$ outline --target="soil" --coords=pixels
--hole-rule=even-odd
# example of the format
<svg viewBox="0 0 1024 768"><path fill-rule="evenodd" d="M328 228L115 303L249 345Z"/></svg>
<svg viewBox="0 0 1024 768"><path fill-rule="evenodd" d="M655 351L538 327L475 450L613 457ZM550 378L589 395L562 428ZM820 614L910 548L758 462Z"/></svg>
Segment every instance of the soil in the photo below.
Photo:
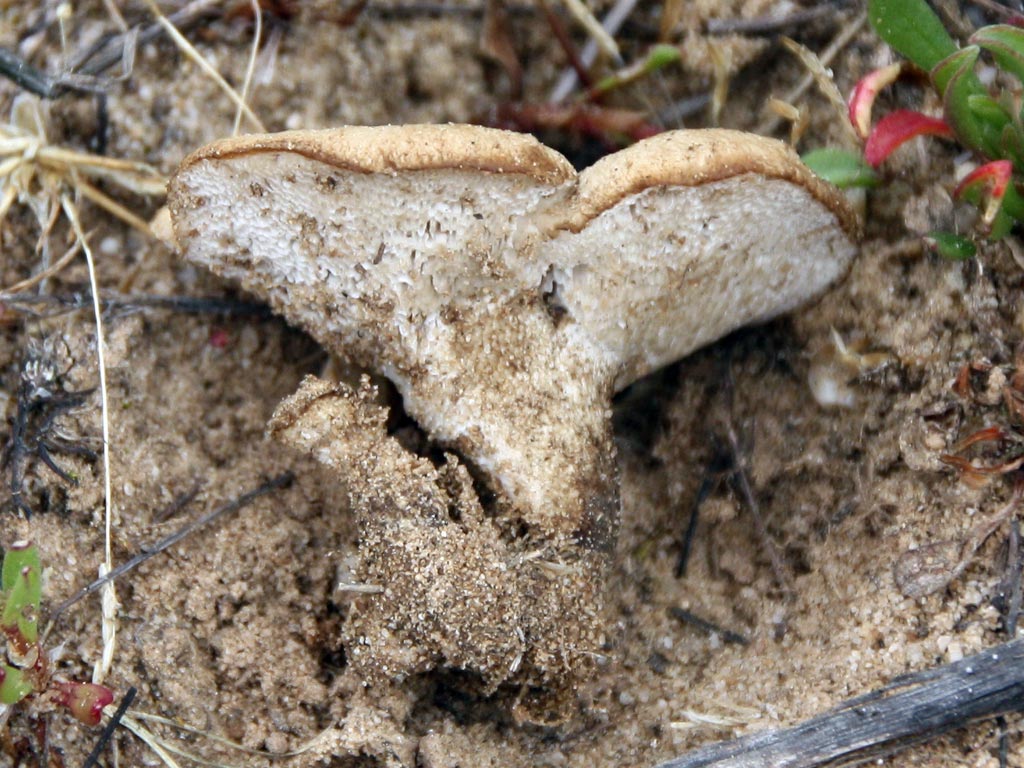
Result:
<svg viewBox="0 0 1024 768"><path fill-rule="evenodd" d="M1004 617L1013 479L957 472L939 457L954 452L992 464L1016 456L1011 439L960 450L959 441L990 424L1014 432L1003 391L1014 390L1024 319L1022 267L1008 242L984 246L977 259L951 263L921 249L919 234L961 217L949 198L957 157L955 147L921 141L902 149L885 166L886 184L866 196L863 250L845 279L812 305L768 326L743 330L631 386L614 405L624 519L607 581L604 645L560 706L558 724L537 724L544 692L482 683L477 674L441 664L398 678L368 674L342 625L362 596L350 589L359 553L358 511L349 508L350 479L267 435L271 415L307 376L338 368L317 345L238 291L82 197L77 199L103 293L123 298L104 311L114 565L286 471L295 479L199 529L117 580L116 611L92 593L56 617L46 647L60 649L56 675L86 681L103 655L104 631L116 624L116 643L104 681L119 697L136 688L132 711L170 745L233 766L651 766L710 741L797 722L909 672L948 662L1009 638ZM347 13L330 2L268 3L251 105L267 129L412 122L487 122L513 95L507 68L484 53L485 6L472 0L435 5L372 1ZM43 616L95 579L104 556L104 488L101 450L100 399L92 307L8 299L0 303L0 442L11 441L31 376L36 406L23 437L32 448L45 436L63 479L34 454L4 461L0 546L27 538L37 543L46 567ZM95 96L71 94L43 103L0 80L0 115L38 115L50 145L92 152L101 133L109 156L144 161L169 175L188 151L231 132L235 109L216 84L165 37L139 45L130 77L106 83L105 126ZM723 126L754 131L767 118L766 99L787 94L805 72L774 31L710 36L709 19L750 19L797 10L789 1L687 3L669 39L685 43L683 61L620 91L613 105L669 117L667 128L708 126L708 108L691 111L727 72L729 89L718 119ZM56 2L0 3L0 42L52 74L116 25L104 2L83 2L68 10L63 54ZM37 273L71 247L74 232L62 215L42 239L39 222L75 179L51 171L14 202L0 226L0 292ZM100 734L31 698L11 708L0 734L0 765L82 765ZM508 6L507 40L523 67L523 104L541 104L565 67L565 56L537 5ZM255 28L248 2L229 2L185 34L230 83L242 83ZM999 729L990 721L884 759L894 766L998 765ZM841 113L813 87L794 101L807 120L798 149L849 142ZM829 66L840 92L892 56L865 25ZM660 6L637 8L617 38L626 61L636 60L658 32ZM783 31L819 52L857 15L842 5L836 12ZM40 297L89 297L87 267L81 256L30 291ZM158 765L154 750L122 727L101 759L108 765ZM597 156L609 147L561 128L543 136L574 160ZM101 188L147 221L164 202L106 179ZM705 489L685 575L676 571L689 518L702 485ZM422 439L393 398L390 430L408 445ZM757 513L723 470L731 459L744 466ZM920 91L910 83L886 97L884 108L920 104ZM1017 718L1008 718L1010 766L1024 765ZM232 314L184 304L190 296L228 301ZM152 21L142 2L120 8L132 25ZM452 492L470 492L472 481L452 470ZM678 618L681 608L715 625L713 631ZM1000 513L993 535L976 537L977 525ZM569 34L581 46L586 33L566 15ZM236 753L216 737L254 751Z"/></svg>

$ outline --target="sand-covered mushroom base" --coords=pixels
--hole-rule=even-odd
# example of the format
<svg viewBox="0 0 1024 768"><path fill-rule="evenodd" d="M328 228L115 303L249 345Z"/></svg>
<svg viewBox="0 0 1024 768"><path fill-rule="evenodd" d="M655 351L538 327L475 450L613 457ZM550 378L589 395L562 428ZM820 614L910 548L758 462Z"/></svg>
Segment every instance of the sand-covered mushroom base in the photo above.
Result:
<svg viewBox="0 0 1024 768"><path fill-rule="evenodd" d="M477 693L491 694L503 683L519 685L527 695L516 704L521 719L553 725L563 721L574 703L577 683L589 676L606 651L604 603L608 556L588 549L556 551L536 540L509 541L496 521L485 516L469 471L448 452L435 464L408 451L385 430L388 413L366 379L358 390L310 378L277 409L270 428L277 439L316 458L347 487L358 528L359 557L338 589L351 595L342 637L350 667L368 683L387 686L432 669L458 669L481 678ZM527 693L537 687L543 707Z"/></svg>

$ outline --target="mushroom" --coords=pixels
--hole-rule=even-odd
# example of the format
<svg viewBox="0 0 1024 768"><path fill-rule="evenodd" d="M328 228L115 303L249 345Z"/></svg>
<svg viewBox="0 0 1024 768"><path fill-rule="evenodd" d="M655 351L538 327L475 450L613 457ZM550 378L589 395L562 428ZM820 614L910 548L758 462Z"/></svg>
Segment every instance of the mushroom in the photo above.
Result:
<svg viewBox="0 0 1024 768"><path fill-rule="evenodd" d="M389 378L403 398L405 409L436 444L454 453L497 497L497 516L524 541L567 557L583 551L605 561L616 540L620 496L610 418L611 397L630 383L745 324L763 321L815 297L842 274L855 253L856 218L838 191L812 174L781 142L727 130L669 131L608 156L578 175L562 156L526 135L465 125L411 125L300 131L225 139L201 148L185 159L170 184L169 202L177 241L189 259L241 283L336 354Z"/></svg>

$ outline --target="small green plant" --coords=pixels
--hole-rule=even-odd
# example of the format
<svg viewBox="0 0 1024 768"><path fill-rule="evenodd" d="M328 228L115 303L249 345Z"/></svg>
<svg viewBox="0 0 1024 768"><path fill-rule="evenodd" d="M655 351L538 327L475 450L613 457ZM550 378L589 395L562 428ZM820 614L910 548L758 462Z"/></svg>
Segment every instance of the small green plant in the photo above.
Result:
<svg viewBox="0 0 1024 768"><path fill-rule="evenodd" d="M21 541L13 544L5 553L0 571L0 631L5 647L0 655L0 724L6 718L13 706L34 696L43 707L53 704L67 708L75 718L87 725L96 725L100 722L103 708L113 702L113 694L106 686L57 679L50 672L51 657L40 647L38 626L42 591L40 560L37 547L29 542Z"/></svg>
<svg viewBox="0 0 1024 768"><path fill-rule="evenodd" d="M957 141L976 155L980 164L957 185L953 197L977 206L979 213L974 235L996 240L1008 234L1015 224L1024 221L1024 200L1018 187L1024 179L1024 129L1020 83L1024 85L1024 30L1013 24L990 25L977 30L961 49L925 0L868 0L869 21L882 39L913 65L927 73L930 84L942 101L942 117L934 117L903 108L883 116L872 128L871 115L876 96L909 68L905 61L872 72L858 82L849 100L849 117L864 142L864 156L869 165L877 168L895 149L915 136L932 135ZM975 238L943 231L929 234L929 242L945 257L960 259L976 254ZM993 67L985 78L996 85L985 86L979 68L988 61ZM1008 74L1017 81L1017 88L1005 87Z"/></svg>

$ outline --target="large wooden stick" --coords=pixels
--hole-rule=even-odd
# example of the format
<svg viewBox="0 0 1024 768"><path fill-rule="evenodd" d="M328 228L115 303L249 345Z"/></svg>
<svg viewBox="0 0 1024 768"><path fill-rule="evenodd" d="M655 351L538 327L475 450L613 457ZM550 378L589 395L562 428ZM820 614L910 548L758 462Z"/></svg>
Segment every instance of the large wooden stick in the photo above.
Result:
<svg viewBox="0 0 1024 768"><path fill-rule="evenodd" d="M791 728L767 730L738 739L714 744L661 764L656 768L812 768L857 763L883 753L887 754L982 719L1013 711L1024 710L1024 639L1018 639L950 664L899 678L886 687L848 701L838 707Z"/></svg>

